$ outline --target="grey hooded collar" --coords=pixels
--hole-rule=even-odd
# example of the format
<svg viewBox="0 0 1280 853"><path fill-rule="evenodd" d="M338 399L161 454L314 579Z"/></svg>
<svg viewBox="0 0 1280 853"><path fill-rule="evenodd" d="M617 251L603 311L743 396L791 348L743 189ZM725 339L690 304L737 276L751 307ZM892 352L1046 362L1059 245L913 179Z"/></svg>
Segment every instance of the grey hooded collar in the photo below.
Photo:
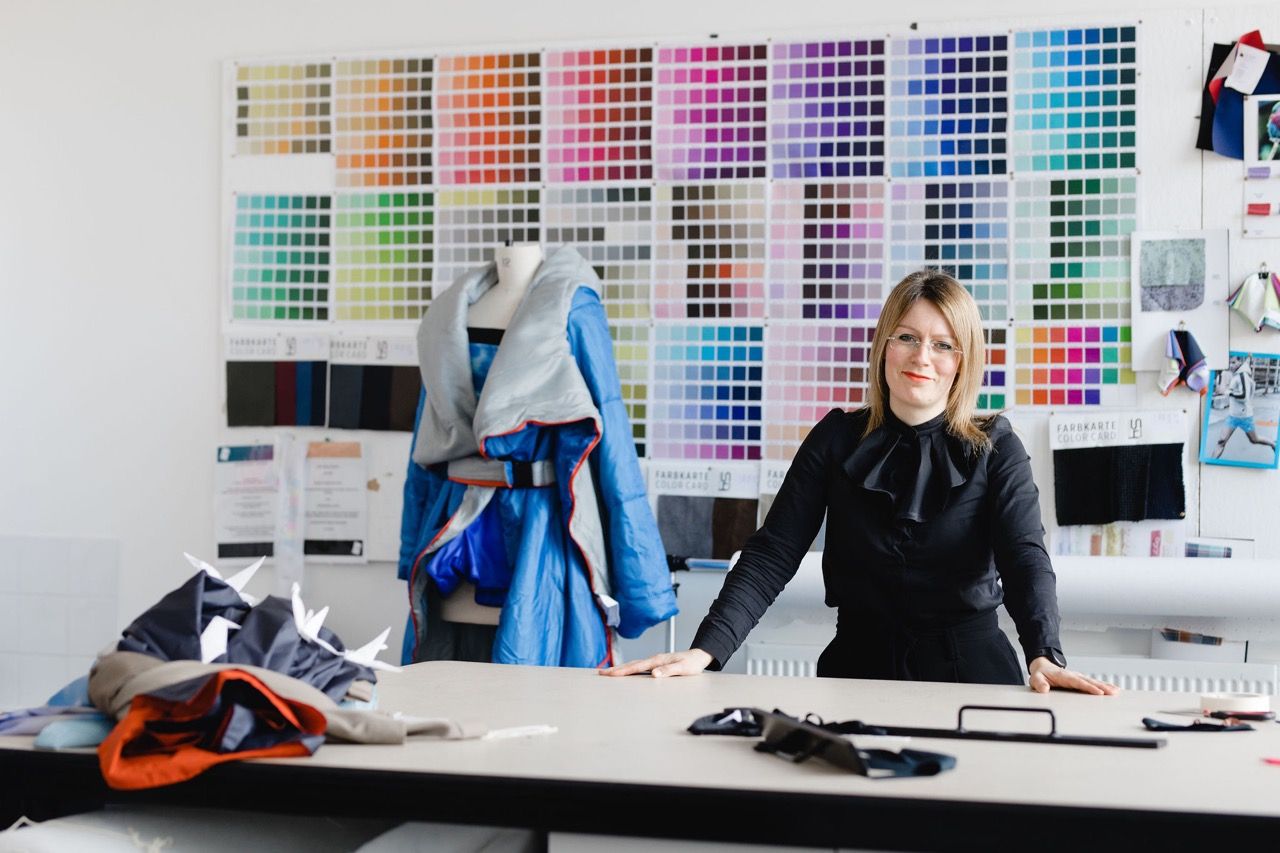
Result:
<svg viewBox="0 0 1280 853"><path fill-rule="evenodd" d="M573 295L579 287L589 287L598 293L598 279L589 264L571 247L552 250L537 270L505 333L478 400L474 389L466 329L468 308L497 283L496 265L492 262L463 276L434 299L418 330L418 349L426 399L413 456L419 464L428 465L476 455L484 438L516 430L529 421L555 423L599 417L587 388L572 363L572 356L564 330Z"/></svg>

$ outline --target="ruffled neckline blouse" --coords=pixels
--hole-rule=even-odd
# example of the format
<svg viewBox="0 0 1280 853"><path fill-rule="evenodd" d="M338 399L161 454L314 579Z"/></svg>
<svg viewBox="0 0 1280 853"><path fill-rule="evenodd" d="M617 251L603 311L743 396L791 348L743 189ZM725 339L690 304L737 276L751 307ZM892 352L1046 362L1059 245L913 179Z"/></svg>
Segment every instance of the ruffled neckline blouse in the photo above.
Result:
<svg viewBox="0 0 1280 853"><path fill-rule="evenodd" d="M944 413L915 426L904 423L886 407L884 423L861 441L843 465L845 472L864 489L884 493L891 499L896 521L924 522L935 516L946 506L951 490L967 482L970 468L963 441L949 434Z"/></svg>

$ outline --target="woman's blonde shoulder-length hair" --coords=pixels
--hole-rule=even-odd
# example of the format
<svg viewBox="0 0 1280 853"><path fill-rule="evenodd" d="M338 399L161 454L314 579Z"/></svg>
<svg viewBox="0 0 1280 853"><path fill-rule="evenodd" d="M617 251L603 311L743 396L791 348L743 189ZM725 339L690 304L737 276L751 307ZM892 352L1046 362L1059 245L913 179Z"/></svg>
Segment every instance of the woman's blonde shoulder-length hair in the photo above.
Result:
<svg viewBox="0 0 1280 853"><path fill-rule="evenodd" d="M870 357L870 377L867 405L869 416L864 435L868 435L884 423L889 391L884 367L887 342L917 300L926 299L940 310L955 336L955 342L962 353L956 376L948 394L945 412L948 432L964 441L975 455L987 451L992 444L987 430L994 416L975 416L976 401L982 384L985 362L985 345L979 310L972 296L955 278L940 270L926 269L909 274L893 288L882 309L874 334Z"/></svg>

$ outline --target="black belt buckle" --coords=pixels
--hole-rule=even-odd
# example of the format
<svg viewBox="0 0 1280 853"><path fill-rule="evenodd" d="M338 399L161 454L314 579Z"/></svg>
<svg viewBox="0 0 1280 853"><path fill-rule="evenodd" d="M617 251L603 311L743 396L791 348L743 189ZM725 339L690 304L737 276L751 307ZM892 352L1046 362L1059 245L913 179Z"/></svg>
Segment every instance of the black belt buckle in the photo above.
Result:
<svg viewBox="0 0 1280 853"><path fill-rule="evenodd" d="M762 741L754 746L757 751L768 753L795 763L802 762L812 757L820 758L834 765L864 776L869 775L866 763L852 742L840 735L775 710L771 713L755 709L754 715L762 724Z"/></svg>
<svg viewBox="0 0 1280 853"><path fill-rule="evenodd" d="M516 488L530 488L534 486L533 469L532 463L520 461L514 461L506 463L509 467L509 479L511 487Z"/></svg>

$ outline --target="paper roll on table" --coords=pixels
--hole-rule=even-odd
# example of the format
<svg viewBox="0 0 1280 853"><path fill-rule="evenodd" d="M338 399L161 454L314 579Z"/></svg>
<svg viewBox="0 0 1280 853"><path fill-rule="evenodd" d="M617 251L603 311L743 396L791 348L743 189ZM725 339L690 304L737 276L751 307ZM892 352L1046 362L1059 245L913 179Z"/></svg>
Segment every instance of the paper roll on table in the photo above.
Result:
<svg viewBox="0 0 1280 853"><path fill-rule="evenodd" d="M1244 693L1212 693L1200 695L1201 711L1207 714L1216 712L1235 713L1247 713L1251 714L1270 711L1270 697L1264 694Z"/></svg>

